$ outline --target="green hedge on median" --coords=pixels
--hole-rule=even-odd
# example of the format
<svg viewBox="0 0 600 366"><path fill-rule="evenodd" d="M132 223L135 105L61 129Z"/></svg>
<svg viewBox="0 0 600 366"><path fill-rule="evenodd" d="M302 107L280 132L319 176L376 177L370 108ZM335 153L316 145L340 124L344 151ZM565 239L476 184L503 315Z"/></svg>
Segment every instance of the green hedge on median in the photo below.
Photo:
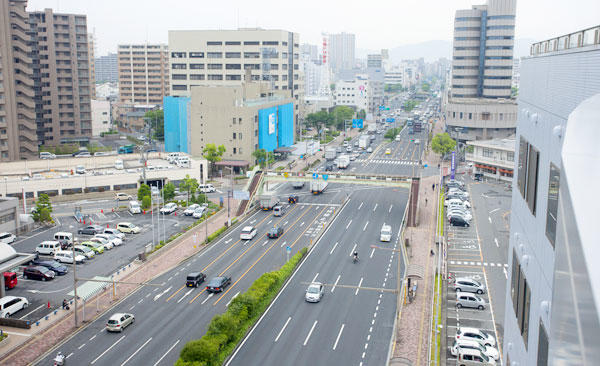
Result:
<svg viewBox="0 0 600 366"><path fill-rule="evenodd" d="M210 322L206 333L202 338L188 342L181 351L180 357L174 366L206 366L221 365L237 346L252 326L263 313L307 252L307 247L303 248L278 270L265 273L255 281L247 291L232 300L226 312L220 315L216 315Z"/></svg>

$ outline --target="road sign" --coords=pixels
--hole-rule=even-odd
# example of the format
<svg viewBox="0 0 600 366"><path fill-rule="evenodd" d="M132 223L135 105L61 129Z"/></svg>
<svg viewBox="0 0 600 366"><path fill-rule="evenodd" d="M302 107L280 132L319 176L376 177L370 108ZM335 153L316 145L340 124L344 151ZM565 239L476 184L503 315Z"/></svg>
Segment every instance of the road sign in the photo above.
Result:
<svg viewBox="0 0 600 366"><path fill-rule="evenodd" d="M386 118L386 122L390 123L395 122L395 118Z"/></svg>
<svg viewBox="0 0 600 366"><path fill-rule="evenodd" d="M313 173L312 175L313 179L318 179L318 174L317 173Z"/></svg>
<svg viewBox="0 0 600 366"><path fill-rule="evenodd" d="M363 128L363 119L353 119L352 122L352 128Z"/></svg>
<svg viewBox="0 0 600 366"><path fill-rule="evenodd" d="M322 174L322 177L325 182L328 178L328 174Z"/></svg>
<svg viewBox="0 0 600 366"><path fill-rule="evenodd" d="M284 172L284 176L286 179L289 175L288 172Z"/></svg>
<svg viewBox="0 0 600 366"><path fill-rule="evenodd" d="M385 106L381 105L380 104L379 109L380 111L385 110Z"/></svg>
<svg viewBox="0 0 600 366"><path fill-rule="evenodd" d="M287 252L291 252L291 247L290 246L286 246L286 250Z"/></svg>

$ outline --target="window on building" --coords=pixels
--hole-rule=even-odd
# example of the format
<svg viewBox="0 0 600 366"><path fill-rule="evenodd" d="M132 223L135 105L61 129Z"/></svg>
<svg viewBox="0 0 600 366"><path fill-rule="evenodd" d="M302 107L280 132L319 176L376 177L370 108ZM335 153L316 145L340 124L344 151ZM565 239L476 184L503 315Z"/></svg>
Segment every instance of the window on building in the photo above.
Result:
<svg viewBox="0 0 600 366"><path fill-rule="evenodd" d="M260 53L258 52L244 52L244 58L260 58Z"/></svg>
<svg viewBox="0 0 600 366"><path fill-rule="evenodd" d="M234 132L232 134L233 136L234 141L236 138L236 133Z"/></svg>
<svg viewBox="0 0 600 366"><path fill-rule="evenodd" d="M225 45L241 45L241 42L239 41L227 41L226 40Z"/></svg>
<svg viewBox="0 0 600 366"><path fill-rule="evenodd" d="M244 41L244 45L258 45L261 43L258 41Z"/></svg>
<svg viewBox="0 0 600 366"><path fill-rule="evenodd" d="M237 151L236 147L233 147L233 154L236 154L237 152Z"/></svg>
<svg viewBox="0 0 600 366"><path fill-rule="evenodd" d="M490 120L491 114L488 112L482 112L481 115L481 119L484 120Z"/></svg>
<svg viewBox="0 0 600 366"><path fill-rule="evenodd" d="M260 70L260 64L244 64L244 69L256 70Z"/></svg>
<svg viewBox="0 0 600 366"><path fill-rule="evenodd" d="M190 80L205 80L205 75L203 74L191 74L190 76Z"/></svg>
<svg viewBox="0 0 600 366"><path fill-rule="evenodd" d="M526 349L528 345L528 327L530 308L531 292L523 271L517 257L516 250L513 250L512 272L511 283L511 297L513 302L513 306L520 331L524 341Z"/></svg>
<svg viewBox="0 0 600 366"><path fill-rule="evenodd" d="M238 149L238 154L242 154L242 149L240 146Z"/></svg>
<svg viewBox="0 0 600 366"><path fill-rule="evenodd" d="M223 64L207 64L207 69L212 70L219 70L223 69Z"/></svg>
<svg viewBox="0 0 600 366"><path fill-rule="evenodd" d="M471 120L472 120L472 113L469 113L468 115L468 119Z"/></svg>
<svg viewBox="0 0 600 366"><path fill-rule="evenodd" d="M511 162L514 162L514 152L510 151L508 152L507 153L507 160Z"/></svg>
<svg viewBox="0 0 600 366"><path fill-rule="evenodd" d="M226 80L241 80L241 75L226 75Z"/></svg>
<svg viewBox="0 0 600 366"><path fill-rule="evenodd" d="M486 148L484 147L482 151L482 154L484 157L493 158L494 154L492 149Z"/></svg>
<svg viewBox="0 0 600 366"><path fill-rule="evenodd" d="M456 118L456 112L452 112L452 117L455 118Z"/></svg>
<svg viewBox="0 0 600 366"><path fill-rule="evenodd" d="M172 74L172 80L187 80L187 75L185 74Z"/></svg>
<svg viewBox="0 0 600 366"><path fill-rule="evenodd" d="M242 132L238 133L238 137L241 141L242 137L242 133L240 133Z"/></svg>
<svg viewBox="0 0 600 366"><path fill-rule="evenodd" d="M174 58L185 58L186 56L186 52L171 52L171 57Z"/></svg>
<svg viewBox="0 0 600 366"><path fill-rule="evenodd" d="M544 326L542 321L540 319L539 328L538 344L537 361L537 366L548 366L548 361L549 341L547 332Z"/></svg>
<svg viewBox="0 0 600 366"><path fill-rule="evenodd" d="M186 91L187 89L187 85L173 85L173 90L182 91Z"/></svg>
<svg viewBox="0 0 600 366"><path fill-rule="evenodd" d="M229 69L240 70L241 68L241 64L226 64L225 67L226 69L231 70Z"/></svg>
<svg viewBox="0 0 600 366"><path fill-rule="evenodd" d="M265 45L279 45L279 42L277 41L263 41L262 44Z"/></svg>
<svg viewBox="0 0 600 366"><path fill-rule="evenodd" d="M222 58L222 52L208 52L207 54L207 58Z"/></svg>
<svg viewBox="0 0 600 366"><path fill-rule="evenodd" d="M223 80L223 76L221 75L208 75L207 78L207 80Z"/></svg>
<svg viewBox="0 0 600 366"><path fill-rule="evenodd" d="M207 45L209 46L213 46L222 45L222 41L207 41Z"/></svg>
<svg viewBox="0 0 600 366"><path fill-rule="evenodd" d="M190 66L190 69L204 69L204 64L193 63L192 65L192 63L188 66Z"/></svg>
<svg viewBox="0 0 600 366"><path fill-rule="evenodd" d="M521 194L523 198L525 198L526 178L527 165L528 143L521 135L519 145L519 150L518 173L517 183Z"/></svg>
<svg viewBox="0 0 600 366"><path fill-rule="evenodd" d="M173 65L172 63L172 69L186 69L187 67L187 65L185 64L174 63Z"/></svg>
<svg viewBox="0 0 600 366"><path fill-rule="evenodd" d="M204 58L204 52L189 52L189 58Z"/></svg>
<svg viewBox="0 0 600 366"><path fill-rule="evenodd" d="M241 58L241 52L226 52L225 57L226 58Z"/></svg>
<svg viewBox="0 0 600 366"><path fill-rule="evenodd" d="M546 235L553 247L555 246L558 205L560 178L560 169L553 164L550 164L549 182L548 189L547 211L546 228Z"/></svg>
<svg viewBox="0 0 600 366"><path fill-rule="evenodd" d="M463 112L460 112L459 114L459 118L462 119L463 119Z"/></svg>
<svg viewBox="0 0 600 366"><path fill-rule="evenodd" d="M526 188L526 200L531 211L534 216L536 215L537 186L539 157L539 152L536 148L531 145L529 145L528 163Z"/></svg>

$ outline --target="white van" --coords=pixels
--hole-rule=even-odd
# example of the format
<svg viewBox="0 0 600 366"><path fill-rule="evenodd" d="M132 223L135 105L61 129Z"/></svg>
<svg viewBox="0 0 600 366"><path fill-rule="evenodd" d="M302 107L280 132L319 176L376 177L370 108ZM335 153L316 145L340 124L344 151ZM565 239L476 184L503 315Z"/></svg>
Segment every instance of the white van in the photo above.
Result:
<svg viewBox="0 0 600 366"><path fill-rule="evenodd" d="M280 217L284 215L285 213L285 206L279 205L273 207L273 215L276 217Z"/></svg>
<svg viewBox="0 0 600 366"><path fill-rule="evenodd" d="M60 250L54 254L54 259L59 262L64 263L72 264L73 262L73 255L72 251ZM78 265L79 264L84 262L86 258L84 255L80 254L76 254L75 257L75 261Z"/></svg>
<svg viewBox="0 0 600 366"><path fill-rule="evenodd" d="M141 207L138 201L132 200L128 202L128 209L131 214L140 214L141 212Z"/></svg>
<svg viewBox="0 0 600 366"><path fill-rule="evenodd" d="M54 253L62 249L61 248L60 242L56 241L44 241L37 246L35 251L39 254L44 255L54 255Z"/></svg>
<svg viewBox="0 0 600 366"><path fill-rule="evenodd" d="M495 366L496 364L494 359L483 354L480 350L476 349L460 348L458 354L457 361L457 365L464 366Z"/></svg>
<svg viewBox="0 0 600 366"><path fill-rule="evenodd" d="M17 312L17 311L25 309L29 306L29 302L26 298L22 297L9 296L5 296L0 299L0 317L7 318Z"/></svg>
<svg viewBox="0 0 600 366"><path fill-rule="evenodd" d="M56 232L54 235L54 240L65 243L68 243L69 245L73 245L73 234L69 232Z"/></svg>
<svg viewBox="0 0 600 366"><path fill-rule="evenodd" d="M382 226L380 236L380 241L384 242L388 242L391 241L392 235L392 229L390 225L386 225L385 222Z"/></svg>
<svg viewBox="0 0 600 366"><path fill-rule="evenodd" d="M124 165L123 160L119 159L116 160L114 165L115 169L121 170L124 169Z"/></svg>
<svg viewBox="0 0 600 366"><path fill-rule="evenodd" d="M203 193L211 193L216 191L215 187L211 184L200 184L199 187L200 192Z"/></svg>
<svg viewBox="0 0 600 366"><path fill-rule="evenodd" d="M190 165L190 161L189 157L185 156L179 156L181 157L177 158L176 163L178 167L189 167Z"/></svg>
<svg viewBox="0 0 600 366"><path fill-rule="evenodd" d="M167 155L167 161L172 164L174 164L176 163L178 158L183 155L181 152L172 152Z"/></svg>

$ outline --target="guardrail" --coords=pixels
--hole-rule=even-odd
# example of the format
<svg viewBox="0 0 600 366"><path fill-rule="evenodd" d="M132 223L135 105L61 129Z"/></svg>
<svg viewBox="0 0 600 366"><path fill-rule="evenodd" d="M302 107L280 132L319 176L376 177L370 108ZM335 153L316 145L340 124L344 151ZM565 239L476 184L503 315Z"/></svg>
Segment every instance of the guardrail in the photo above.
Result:
<svg viewBox="0 0 600 366"><path fill-rule="evenodd" d="M571 33L532 44L530 48L530 55L533 56L565 50L569 49L585 47L591 45L600 44L600 26L594 27Z"/></svg>

